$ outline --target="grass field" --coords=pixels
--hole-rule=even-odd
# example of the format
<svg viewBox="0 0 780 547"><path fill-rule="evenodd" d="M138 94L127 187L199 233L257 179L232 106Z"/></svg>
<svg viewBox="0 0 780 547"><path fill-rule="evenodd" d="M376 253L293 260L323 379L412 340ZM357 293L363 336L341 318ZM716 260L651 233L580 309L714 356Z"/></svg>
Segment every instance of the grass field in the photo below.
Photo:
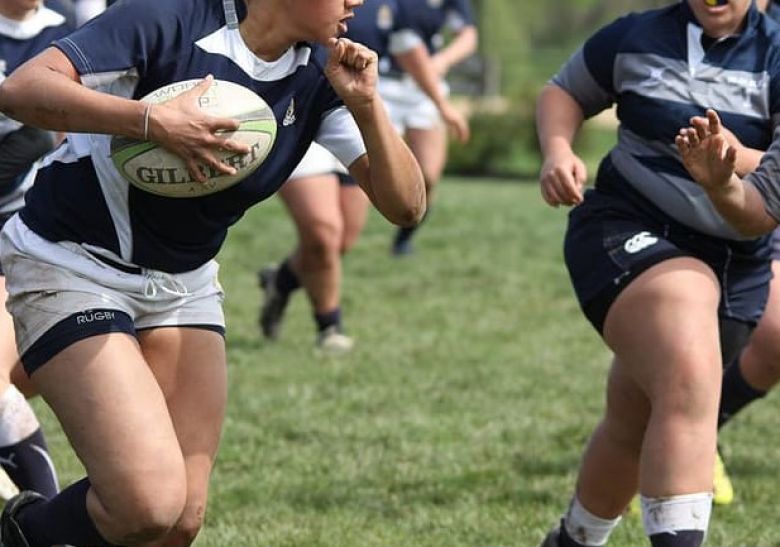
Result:
<svg viewBox="0 0 780 547"><path fill-rule="evenodd" d="M259 297L255 275L259 266L282 258L294 239L291 225L276 199L257 207L234 229L221 256L221 278L227 292L230 404L206 522L198 546L536 546L569 500L581 450L601 411L608 354L577 308L562 262L561 247L566 211L543 207L536 185L453 179L445 181L435 213L418 238L418 254L398 261L387 256L391 227L374 214L361 241L345 261L345 325L359 343L354 353L338 360L319 357L313 351L314 327L303 295L293 301L280 342L268 345L258 334L256 318ZM708 545L725 547L780 545L776 506L780 439L776 436L778 399L773 395L735 420L722 439L738 493L735 506L715 510ZM79 478L81 471L48 412L42 411L63 483ZM614 534L611 546L644 545L640 520L628 517Z"/></svg>

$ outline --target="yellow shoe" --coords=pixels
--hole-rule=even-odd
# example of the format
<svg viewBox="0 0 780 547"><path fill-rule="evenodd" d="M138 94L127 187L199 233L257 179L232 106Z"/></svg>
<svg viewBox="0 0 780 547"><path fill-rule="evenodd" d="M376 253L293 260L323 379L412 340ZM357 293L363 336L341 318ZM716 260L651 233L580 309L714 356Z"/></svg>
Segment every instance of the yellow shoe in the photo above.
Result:
<svg viewBox="0 0 780 547"><path fill-rule="evenodd" d="M639 495L635 495L632 499L625 511L625 514L631 517L639 517L641 514L641 507Z"/></svg>
<svg viewBox="0 0 780 547"><path fill-rule="evenodd" d="M728 505L732 503L734 499L734 493L733 486L729 477L722 459L718 451L716 457L714 468L713 491L713 503L717 505Z"/></svg>

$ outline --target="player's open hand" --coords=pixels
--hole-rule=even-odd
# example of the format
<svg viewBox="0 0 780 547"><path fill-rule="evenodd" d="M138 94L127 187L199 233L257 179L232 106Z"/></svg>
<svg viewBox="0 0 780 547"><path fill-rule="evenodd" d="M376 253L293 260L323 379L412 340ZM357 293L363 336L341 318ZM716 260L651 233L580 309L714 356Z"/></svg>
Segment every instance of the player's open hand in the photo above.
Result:
<svg viewBox="0 0 780 547"><path fill-rule="evenodd" d="M446 98L439 106L439 112L450 134L456 138L461 143L466 143L470 138L470 129L468 121Z"/></svg>
<svg viewBox="0 0 780 547"><path fill-rule="evenodd" d="M681 155L682 161L692 178L709 192L718 192L727 189L736 166L737 149L729 143L718 117L714 111L707 110L707 123L700 122L690 127L682 128L675 139L675 143Z"/></svg>
<svg viewBox="0 0 780 547"><path fill-rule="evenodd" d="M344 38L334 38L328 45L330 53L325 69L325 73L332 86L348 107L358 107L374 100L376 93L376 87L378 76L378 59L375 52L363 45Z"/></svg>
<svg viewBox="0 0 780 547"><path fill-rule="evenodd" d="M220 161L214 152L219 151L227 151L244 154L249 152L249 146L220 136L217 132L226 131L236 131L241 121L233 119L216 117L205 114L199 107L199 100L212 84L213 78L210 74L196 86L164 103L151 106L148 123L148 138L175 154L184 160L191 177L198 182L205 182L207 178L201 167L208 166L219 172L231 175L236 173L235 168Z"/></svg>
<svg viewBox="0 0 780 547"><path fill-rule="evenodd" d="M580 204L583 199L583 188L587 179L587 170L583 161L571 150L549 154L545 159L540 174L541 193L546 203L552 206L566 205L570 206Z"/></svg>

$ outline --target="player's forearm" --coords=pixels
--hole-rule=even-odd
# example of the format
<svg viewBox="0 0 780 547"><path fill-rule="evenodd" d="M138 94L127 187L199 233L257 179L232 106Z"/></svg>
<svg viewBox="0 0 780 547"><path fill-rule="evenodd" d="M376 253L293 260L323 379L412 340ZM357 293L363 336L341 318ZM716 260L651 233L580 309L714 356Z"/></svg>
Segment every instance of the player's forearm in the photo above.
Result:
<svg viewBox="0 0 780 547"><path fill-rule="evenodd" d="M10 117L29 125L55 131L101 133L121 135L136 138L143 137L144 105L139 102L98 92L87 88L55 69L49 66L39 57L20 67L0 84L0 110Z"/></svg>
<svg viewBox="0 0 780 547"><path fill-rule="evenodd" d="M742 147L738 151L736 158L735 171L738 176L742 177L755 170L758 166L764 153L764 151L746 147Z"/></svg>
<svg viewBox="0 0 780 547"><path fill-rule="evenodd" d="M583 122L584 115L578 103L565 91L556 85L548 84L541 92L537 101L536 116L537 133L542 154L546 157L562 148L570 148L577 133Z"/></svg>
<svg viewBox="0 0 780 547"><path fill-rule="evenodd" d="M472 26L466 26L458 32L450 43L436 54L444 63L448 69L474 54L477 48L478 42L478 33L476 27Z"/></svg>
<svg viewBox="0 0 780 547"><path fill-rule="evenodd" d="M413 225L420 221L426 209L425 185L418 163L389 120L379 95L375 95L372 101L350 109L358 125L367 150L369 161L369 170L366 191L375 207L390 221L399 225Z"/></svg>
<svg viewBox="0 0 780 547"><path fill-rule="evenodd" d="M421 43L413 49L402 54L396 55L396 59L403 70L411 75L422 91L439 107L444 100L440 79L434 68L429 54L425 45Z"/></svg>
<svg viewBox="0 0 780 547"><path fill-rule="evenodd" d="M746 183L733 174L729 184L722 188L715 189L707 188L707 193L714 206L725 220L742 235L756 237L769 233L777 226L777 221L766 212L764 200L756 188L751 184Z"/></svg>

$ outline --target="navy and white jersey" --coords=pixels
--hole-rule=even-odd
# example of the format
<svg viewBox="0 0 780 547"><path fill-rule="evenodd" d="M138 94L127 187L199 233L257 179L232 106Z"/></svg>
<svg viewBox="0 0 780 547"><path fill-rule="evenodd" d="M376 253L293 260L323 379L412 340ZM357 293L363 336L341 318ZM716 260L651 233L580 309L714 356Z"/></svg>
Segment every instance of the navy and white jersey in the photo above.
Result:
<svg viewBox="0 0 780 547"><path fill-rule="evenodd" d="M680 128L688 126L691 116L703 115L707 107L717 110L725 125L748 147L764 150L768 147L780 119L780 26L751 6L742 33L713 41L705 37L686 1L665 8L626 16L598 31L569 60L552 82L567 91L579 104L586 116L591 116L615 103L620 124L617 144L606 158L616 168L599 170L617 178L612 184L628 184L677 221L703 233L731 240L746 239L728 225L715 209L702 188L693 182L681 161L673 141Z"/></svg>
<svg viewBox="0 0 780 547"><path fill-rule="evenodd" d="M194 198L180 199L157 196L129 185L118 173L109 156L111 137L104 135L70 134L65 144L47 157L20 217L32 230L50 241L72 241L137 266L173 273L193 270L215 256L226 236L228 227L237 221L248 208L273 194L289 176L314 139L349 166L366 151L355 122L323 74L326 49L301 42L273 62L263 62L248 49L241 37L236 23L247 14L243 2L208 0L121 0L85 26L55 44L74 64L84 85L110 94L137 99L164 85L213 74L216 79L233 81L254 91L271 107L279 125L274 146L260 168L240 183L222 192Z"/></svg>
<svg viewBox="0 0 780 547"><path fill-rule="evenodd" d="M0 16L0 81L24 62L37 54L48 46L55 40L66 35L71 30L63 16L45 7L40 7L33 16L23 21L17 21ZM22 207L24 194L32 182L33 172L24 172L14 179L12 183L0 185L0 215L5 215ZM22 124L0 113L0 143L11 133L20 129ZM31 168L37 156L30 159L25 168ZM0 157L0 163L5 158Z"/></svg>
<svg viewBox="0 0 780 547"><path fill-rule="evenodd" d="M399 0L402 9L407 12L407 16L413 23L416 30L428 48L429 52L433 54L443 47L444 43L442 32L447 29L452 30L456 32L467 26L476 25L472 7L469 0Z"/></svg>
<svg viewBox="0 0 780 547"><path fill-rule="evenodd" d="M355 10L355 17L348 21L348 30L345 37L371 48L378 55L380 75L385 75L390 72L392 65L392 55L405 53L418 46L421 42L421 38L412 28L411 22L397 0L366 0L364 4Z"/></svg>

